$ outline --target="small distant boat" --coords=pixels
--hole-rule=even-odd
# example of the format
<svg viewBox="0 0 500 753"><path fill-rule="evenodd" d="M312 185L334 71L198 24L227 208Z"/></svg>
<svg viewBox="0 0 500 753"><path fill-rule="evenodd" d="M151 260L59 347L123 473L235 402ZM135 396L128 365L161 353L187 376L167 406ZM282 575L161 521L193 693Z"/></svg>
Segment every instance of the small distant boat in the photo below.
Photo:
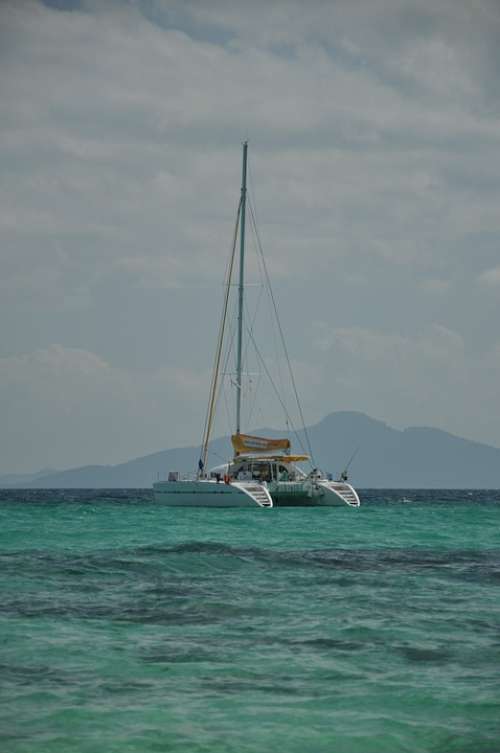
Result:
<svg viewBox="0 0 500 753"><path fill-rule="evenodd" d="M336 481L314 468L307 474L296 463L311 462L310 454L292 454L290 440L286 438L266 438L241 433L244 291L245 231L247 188L247 159L248 145L245 141L243 148L242 183L231 256L226 279L222 318L217 345L201 454L196 477L187 478L175 471L169 472L167 481L159 481L153 484L155 500L164 504L177 507L202 507L271 508L277 506L298 506L302 507L331 506L359 507L360 503L357 493L348 480L346 469ZM236 432L231 438L234 454L229 462L205 472L219 386L222 354L227 319L229 295L232 283L238 234L240 242L239 265L236 367L235 381L236 393Z"/></svg>

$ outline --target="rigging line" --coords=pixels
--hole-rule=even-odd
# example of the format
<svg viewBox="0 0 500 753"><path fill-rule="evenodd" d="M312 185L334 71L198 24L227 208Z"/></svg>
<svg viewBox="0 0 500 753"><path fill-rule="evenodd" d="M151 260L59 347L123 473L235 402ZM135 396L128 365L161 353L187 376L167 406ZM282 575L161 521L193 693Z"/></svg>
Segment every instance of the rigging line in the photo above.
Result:
<svg viewBox="0 0 500 753"><path fill-rule="evenodd" d="M261 243L256 224L252 203L249 201L250 212L259 250L262 257L263 264L268 287L272 302L284 351L288 366L294 393L302 425L303 430L310 456L314 464L314 457L308 433L306 428L301 405L288 353L281 324L279 317L276 303L269 276Z"/></svg>
<svg viewBox="0 0 500 753"><path fill-rule="evenodd" d="M229 335L227 347L223 355L222 376L223 378L220 380L216 396L215 407L215 412L217 412L220 401L221 394L223 394L225 403L226 412L226 416L228 423L228 431L230 435L232 433L231 424L231 412L228 405L227 393L225 376L228 376L228 365L233 351L234 343L236 336L236 327L232 321L236 319L235 315L234 317L229 317L228 322ZM233 309L237 309L237 302L233 300Z"/></svg>
<svg viewBox="0 0 500 753"><path fill-rule="evenodd" d="M285 394L284 384L279 361L275 327L279 324L279 318L276 305L273 300L271 284L266 265L264 255L257 230L254 208L251 196L247 196L251 215L251 223L257 245L258 252L257 257L262 281L264 285L267 283L271 301L274 305L274 316L271 308L271 319L273 323L272 329L274 348L276 355L278 377L280 384L281 392L277 389L270 372L265 365L267 375L269 380L279 399L287 423L287 427L290 426L303 452L305 452L305 448L296 430L285 402L280 393ZM256 353L261 359L262 357L258 349L252 332L252 339ZM290 379L293 385L293 374L289 359L288 360L288 368L290 375ZM286 356L286 350L283 333L281 333L282 346ZM303 416L302 417L302 424L305 436L308 436L305 428ZM308 442L309 453L312 458L312 453L310 443Z"/></svg>
<svg viewBox="0 0 500 753"><path fill-rule="evenodd" d="M224 303L219 324L219 331L217 341L217 345L215 353L211 379L209 395L203 431L203 438L200 453L200 459L202 458L205 448L208 444L208 439L206 440L207 430L215 389L218 354L220 343L221 332L223 327L226 292L224 295ZM232 256L234 252L233 250L225 272L223 288L229 278Z"/></svg>
<svg viewBox="0 0 500 753"><path fill-rule="evenodd" d="M222 393L224 398L225 412L227 424L228 433L231 434L231 420L228 401L226 385L224 381L221 382L221 388L220 392Z"/></svg>
<svg viewBox="0 0 500 753"><path fill-rule="evenodd" d="M261 300L264 290L264 281L263 277L258 285L259 291L254 311L252 314L248 305L247 298L245 298L243 304L245 312L245 316L244 318L245 322L249 321L251 322L250 331L253 334L259 310ZM247 338L245 343L241 361L243 368L245 364L248 364L248 360L250 340ZM260 264L260 257L255 242L255 238L253 238L254 253ZM243 393L243 386L241 383L240 388Z"/></svg>
<svg viewBox="0 0 500 753"><path fill-rule="evenodd" d="M252 319L251 328L252 334L254 329L255 325L261 298L263 293L263 285L260 286L259 294L256 305L254 313ZM244 364L247 354L249 345L249 341L247 341L242 361ZM247 304L245 300L244 305L247 316L250 318L250 312Z"/></svg>
<svg viewBox="0 0 500 753"><path fill-rule="evenodd" d="M236 328L233 323L233 318L229 317L228 323L229 335L229 340L227 348L223 355L224 360L223 365L223 375L226 374L227 370L228 363L232 350L236 333ZM232 307L235 308L235 306Z"/></svg>
<svg viewBox="0 0 500 753"><path fill-rule="evenodd" d="M211 455L213 455L221 460L226 464L227 463L227 459L222 456L218 453L216 452L212 449L210 449L208 454Z"/></svg>
<svg viewBox="0 0 500 753"><path fill-rule="evenodd" d="M251 326L248 329L250 336L247 340L245 351L245 361L248 365L248 360L247 356L251 340L250 341L250 337L253 338L254 327L258 311L258 307L263 290L262 286L258 297L259 298ZM247 422L247 426L250 426L250 420L253 413L254 408L257 395L257 390L254 390L253 397L253 403L254 404L250 403L250 408L248 414ZM248 308L245 303L245 308L249 317L246 318L250 319ZM258 387L260 384L260 379L256 386ZM259 377L261 376L259 373Z"/></svg>
<svg viewBox="0 0 500 753"><path fill-rule="evenodd" d="M252 335L251 338L256 352L259 359L273 388L284 413L301 448L304 452L304 447L299 435L295 429L291 418L282 399L278 390L266 365L263 357Z"/></svg>
<svg viewBox="0 0 500 753"><path fill-rule="evenodd" d="M214 413L216 396L219 378L219 370L225 331L231 279L233 270L242 203L242 199L240 197L237 213L233 236L232 248L225 281L226 285L224 295L224 299L218 339L214 363L211 385L209 403L205 423L201 457L199 466L202 471L206 464L208 448Z"/></svg>
<svg viewBox="0 0 500 753"><path fill-rule="evenodd" d="M288 412L286 407L268 369L264 359L255 341L253 341L254 347L257 355L260 360L272 387L277 397L285 416L286 421L290 426L302 451L306 452L302 441L295 427L292 419Z"/></svg>
<svg viewBox="0 0 500 753"><path fill-rule="evenodd" d="M232 351L236 332L236 328L231 323L231 317L228 324L229 330L229 343L225 352L223 355L222 378L219 382L216 392L214 413L217 413L221 394L223 394L225 403L227 423L228 423L228 431L231 435L231 413L228 406L226 385L224 377L226 375L229 361Z"/></svg>
<svg viewBox="0 0 500 753"><path fill-rule="evenodd" d="M223 370L223 375L226 375L229 361L232 351L236 332L236 328L230 324L230 333L229 344L226 352L224 357Z"/></svg>
<svg viewBox="0 0 500 753"><path fill-rule="evenodd" d="M259 292L253 316L250 316L250 312L247 301L248 295L244 302L244 304L246 315L245 321L252 321L250 331L253 333L255 326L257 315L259 311L260 302L263 294L264 286L264 281L261 275L261 281L259 285ZM247 357L250 340L247 339L243 356L242 363L244 363ZM255 238L254 241L254 249L258 252L255 254L260 266L260 257L258 251L255 247ZM247 198L250 200L247 192Z"/></svg>
<svg viewBox="0 0 500 753"><path fill-rule="evenodd" d="M223 307L219 324L219 329L217 341L216 354L214 357L214 363L212 371L209 398L205 418L203 432L203 437L205 437L207 428L207 424L210 408L210 401L213 393L214 387L215 366L217 358L217 351L222 323L224 314L224 306ZM224 291L224 304L226 301L228 286L230 282L230 269L235 247L234 243L232 249L225 272L223 285ZM238 223L240 207L238 207L237 221ZM203 450L203 442L200 453L200 457Z"/></svg>
<svg viewBox="0 0 500 753"><path fill-rule="evenodd" d="M254 190L253 173L252 168L250 163L248 167L248 176L250 188L250 197L258 195ZM254 199L253 205L255 221L257 222L257 213L258 215L256 203ZM251 200L251 198L248 199Z"/></svg>
<svg viewBox="0 0 500 753"><path fill-rule="evenodd" d="M272 309L272 304L269 295L267 298L267 304L269 308L269 312L271 324L270 328L272 336L274 353L276 354L276 368L279 385L281 389L284 402L286 401L286 391L282 372L281 361L281 354L278 348L277 341L276 321ZM264 271L261 255L259 253L258 257L259 264L259 269L263 284L265 286Z"/></svg>
<svg viewBox="0 0 500 753"><path fill-rule="evenodd" d="M246 194L252 214L251 221L251 226L253 230L252 236L253 244L256 248L259 273L262 287L261 292L266 285L264 270L262 250L256 244L261 242L256 231L257 223L256 218L257 210L253 196L253 177L250 167L249 174L249 179L252 190ZM273 314L270 297L266 300L269 308L270 319L274 353L276 354L276 365L277 375L283 401L286 406L286 391L282 372L281 361L279 351L277 344L276 318Z"/></svg>
<svg viewBox="0 0 500 753"><path fill-rule="evenodd" d="M263 286L260 286L259 294L254 313L252 318L250 316L250 312L246 302L244 304L246 315L246 321L251 319L251 323L249 331L253 337L254 330L261 299L263 292ZM247 359L250 342L248 338L245 347L244 356L241 363L247 362Z"/></svg>
<svg viewBox="0 0 500 753"><path fill-rule="evenodd" d="M277 334L276 329L277 327L276 318L273 314L271 295L268 297L267 302L269 307L270 319L272 323L271 328L273 343L273 348L276 355L276 367L278 380L283 396L286 392L285 385L282 373L280 354L277 344ZM263 261L263 254L261 250L257 255L260 275L263 286L266 284L265 275L265 271ZM256 219L256 208L251 196L248 196L249 203L253 209L252 226L255 236L258 241L258 235L256 231L257 224Z"/></svg>
<svg viewBox="0 0 500 753"><path fill-rule="evenodd" d="M261 382L262 378L262 374L259 372L256 386L254 392L254 397L253 401L250 406L250 409L248 419L248 426L251 426L251 424L257 403L257 397Z"/></svg>
<svg viewBox="0 0 500 753"><path fill-rule="evenodd" d="M277 355L276 362L276 366L278 381L284 395L285 396L287 391L284 380L282 370L281 355L279 354L277 342L276 322L274 321L274 317L272 317L272 310L271 312L272 326L271 328L273 341L273 345L275 352ZM269 300L269 307L271 302Z"/></svg>
<svg viewBox="0 0 500 753"><path fill-rule="evenodd" d="M225 382L223 378L219 378L217 383L214 387L214 400L213 417L216 415L220 401L221 392L224 392L224 396L226 400ZM227 369L227 364L230 357L235 335L235 329L230 325L230 339L226 354L223 354L224 360L222 371L222 375L223 377ZM230 433L231 418L229 409L226 402L226 411L229 431ZM219 375L220 373L220 361L219 363ZM207 446L207 452L208 450L208 444Z"/></svg>
<svg viewBox="0 0 500 753"><path fill-rule="evenodd" d="M231 355L233 350L234 342L236 335L236 328L230 318L229 323L229 334L230 334L228 347L224 355L223 372L223 376L228 376L228 366ZM234 305L233 308L237 308Z"/></svg>
<svg viewBox="0 0 500 753"><path fill-rule="evenodd" d="M226 383L223 377L219 383L218 392L217 392L215 409L217 410L220 400L221 392L224 397L228 430L231 435L231 414L228 403ZM235 328L230 326L230 336L228 348L224 356L224 361L222 371L222 377L226 375L228 364L232 351L235 335Z"/></svg>

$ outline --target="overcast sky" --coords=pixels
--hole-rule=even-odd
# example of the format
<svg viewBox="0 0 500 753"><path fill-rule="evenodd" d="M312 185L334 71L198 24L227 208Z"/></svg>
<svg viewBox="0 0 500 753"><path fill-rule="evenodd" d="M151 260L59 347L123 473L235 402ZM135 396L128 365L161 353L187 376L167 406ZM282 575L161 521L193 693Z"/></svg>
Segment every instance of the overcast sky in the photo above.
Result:
<svg viewBox="0 0 500 753"><path fill-rule="evenodd" d="M427 424L500 447L500 5L497 0L345 0L333 1L115 0L3 0L0 5L0 473L123 461L153 451L200 441L221 298L221 284L231 239L240 180L241 141L250 139L251 176L260 230L308 424L335 410L360 410L398 427ZM271 407L256 425L283 423Z"/></svg>

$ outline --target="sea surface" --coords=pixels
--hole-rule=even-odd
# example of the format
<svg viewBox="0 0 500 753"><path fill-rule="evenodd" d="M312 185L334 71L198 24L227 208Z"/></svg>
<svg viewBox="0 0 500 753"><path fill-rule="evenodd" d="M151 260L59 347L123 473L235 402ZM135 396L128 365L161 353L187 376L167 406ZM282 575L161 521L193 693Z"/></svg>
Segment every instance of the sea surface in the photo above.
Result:
<svg viewBox="0 0 500 753"><path fill-rule="evenodd" d="M500 491L361 491L361 509L179 510L155 504L149 491L0 491L0 749L1 753L143 753L169 751L196 753L498 753L500 749Z"/></svg>

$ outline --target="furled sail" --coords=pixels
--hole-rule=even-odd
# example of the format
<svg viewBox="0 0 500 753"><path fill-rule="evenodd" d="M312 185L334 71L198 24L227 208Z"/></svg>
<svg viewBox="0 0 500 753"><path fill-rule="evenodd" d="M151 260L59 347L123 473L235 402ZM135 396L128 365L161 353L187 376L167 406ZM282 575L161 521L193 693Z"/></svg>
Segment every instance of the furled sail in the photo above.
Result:
<svg viewBox="0 0 500 753"><path fill-rule="evenodd" d="M231 436L233 448L236 454L262 452L267 453L279 450L289 451L290 447L290 440L286 438L280 439L271 439L238 433Z"/></svg>

